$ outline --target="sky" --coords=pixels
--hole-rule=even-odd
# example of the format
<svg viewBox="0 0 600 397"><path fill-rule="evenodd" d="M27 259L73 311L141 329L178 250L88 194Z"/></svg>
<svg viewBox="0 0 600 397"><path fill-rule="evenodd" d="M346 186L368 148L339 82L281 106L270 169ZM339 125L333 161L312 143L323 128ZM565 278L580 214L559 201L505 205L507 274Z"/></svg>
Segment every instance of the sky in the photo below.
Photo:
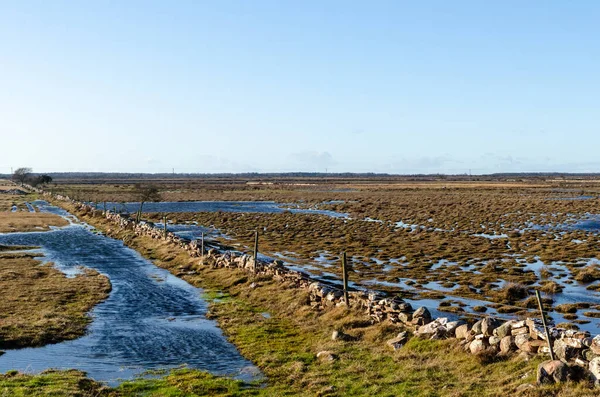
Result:
<svg viewBox="0 0 600 397"><path fill-rule="evenodd" d="M294 0L136 1L132 0L60 1L0 0L0 174L25 165L37 172L80 171L119 172L353 172L479 174L502 172L600 172L600 1L350 1Z"/></svg>

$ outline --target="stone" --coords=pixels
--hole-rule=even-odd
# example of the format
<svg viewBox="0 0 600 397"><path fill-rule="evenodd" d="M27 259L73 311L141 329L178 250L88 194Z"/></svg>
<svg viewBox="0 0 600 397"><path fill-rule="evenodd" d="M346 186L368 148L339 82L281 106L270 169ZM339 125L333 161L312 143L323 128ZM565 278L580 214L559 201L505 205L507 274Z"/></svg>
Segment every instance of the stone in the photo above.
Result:
<svg viewBox="0 0 600 397"><path fill-rule="evenodd" d="M484 339L477 339L472 341L469 345L469 349L472 354L478 354L484 351L487 347Z"/></svg>
<svg viewBox="0 0 600 397"><path fill-rule="evenodd" d="M318 352L316 356L321 362L329 363L335 361L336 357L331 351L320 351L322 352Z"/></svg>
<svg viewBox="0 0 600 397"><path fill-rule="evenodd" d="M534 341L529 340L517 347L520 349L520 350L528 353L533 354L537 353L538 347L531 343Z"/></svg>
<svg viewBox="0 0 600 397"><path fill-rule="evenodd" d="M514 342L514 337L508 335L504 337L503 337L500 342L500 352L505 355L508 354L513 351L517 348Z"/></svg>
<svg viewBox="0 0 600 397"><path fill-rule="evenodd" d="M473 325L471 329L471 333L474 335L477 335L482 333L482 320L480 320L473 324Z"/></svg>
<svg viewBox="0 0 600 397"><path fill-rule="evenodd" d="M555 353L557 358L562 360L567 361L576 356L578 349L575 348L567 344L564 339L560 339L553 342L553 349Z"/></svg>
<svg viewBox="0 0 600 397"><path fill-rule="evenodd" d="M501 323L500 321L494 318L490 317L487 317L482 320L481 325L481 331L484 335L485 336L492 336L493 334L494 329L496 329Z"/></svg>
<svg viewBox="0 0 600 397"><path fill-rule="evenodd" d="M413 319L420 318L421 318L425 319L426 323L429 323L432 319L431 314L428 309L424 307L419 307L412 315Z"/></svg>
<svg viewBox="0 0 600 397"><path fill-rule="evenodd" d="M410 322L412 319L412 315L409 313L399 312L401 313L397 313L398 320L406 324L410 323Z"/></svg>
<svg viewBox="0 0 600 397"><path fill-rule="evenodd" d="M595 354L600 354L600 335L598 335L593 338L591 343L589 347Z"/></svg>
<svg viewBox="0 0 600 397"><path fill-rule="evenodd" d="M413 325L417 326L422 326L426 324L427 324L427 320L425 318L421 317L416 317L418 318L413 318L410 323Z"/></svg>
<svg viewBox="0 0 600 397"><path fill-rule="evenodd" d="M513 321L508 321L501 325L495 329L494 328L493 334L501 339L505 337L506 336L511 334L511 327L513 323Z"/></svg>
<svg viewBox="0 0 600 397"><path fill-rule="evenodd" d="M511 329L516 329L526 327L526 325L525 320L520 320L522 321L517 321L512 323L511 325Z"/></svg>
<svg viewBox="0 0 600 397"><path fill-rule="evenodd" d="M408 340L408 334L405 330L404 332L399 333L396 337L387 341L386 344L392 348L393 350L397 350L401 348Z"/></svg>
<svg viewBox="0 0 600 397"><path fill-rule="evenodd" d="M356 339L352 336L347 334L340 330L335 330L332 333L332 337L330 338L334 341L338 340L341 341L352 341Z"/></svg>
<svg viewBox="0 0 600 397"><path fill-rule="evenodd" d="M499 345L499 344L502 339L496 336L490 336L488 340L488 342L490 345L491 346L495 346Z"/></svg>
<svg viewBox="0 0 600 397"><path fill-rule="evenodd" d="M460 321L456 321L448 322L445 326L446 333L449 335L451 335L455 334L455 330L460 326L464 324L464 322L459 320Z"/></svg>
<svg viewBox="0 0 600 397"><path fill-rule="evenodd" d="M530 334L533 339L546 339L546 336L545 331L541 323L538 319L527 318L525 321L527 326L529 329Z"/></svg>
<svg viewBox="0 0 600 397"><path fill-rule="evenodd" d="M511 335L516 336L516 335L529 334L529 328L527 327L522 327L518 328L511 328Z"/></svg>
<svg viewBox="0 0 600 397"><path fill-rule="evenodd" d="M600 385L600 357L596 357L589 362L589 367L588 367L593 379L596 386Z"/></svg>
<svg viewBox="0 0 600 397"><path fill-rule="evenodd" d="M448 318L439 318L425 325L419 327L416 334L423 337L430 337L435 334L444 334L446 330L445 326L447 322Z"/></svg>
<svg viewBox="0 0 600 397"><path fill-rule="evenodd" d="M559 339L556 341L560 341L566 345L572 347L576 349L580 349L583 348L583 344L582 339L565 337L566 338Z"/></svg>
<svg viewBox="0 0 600 397"><path fill-rule="evenodd" d="M541 363L538 365L537 374L537 383L541 385L544 384L563 383L568 380L569 370L568 366L560 360L556 360L552 361L550 360Z"/></svg>
<svg viewBox="0 0 600 397"><path fill-rule="evenodd" d="M468 336L470 332L470 329L468 324L464 324L459 326L455 329L455 337L458 339L466 339Z"/></svg>
<svg viewBox="0 0 600 397"><path fill-rule="evenodd" d="M582 351L582 356L585 360L590 361L598 357L600 357L600 355L596 354L592 351L589 349L587 349Z"/></svg>
<svg viewBox="0 0 600 397"><path fill-rule="evenodd" d="M520 346L518 346L520 350L533 354L537 353L539 348L548 344L544 341L538 340L528 340Z"/></svg>
<svg viewBox="0 0 600 397"><path fill-rule="evenodd" d="M516 334L518 335L514 336L514 341L516 346L519 347L525 343L526 342L530 340L530 338L529 334Z"/></svg>

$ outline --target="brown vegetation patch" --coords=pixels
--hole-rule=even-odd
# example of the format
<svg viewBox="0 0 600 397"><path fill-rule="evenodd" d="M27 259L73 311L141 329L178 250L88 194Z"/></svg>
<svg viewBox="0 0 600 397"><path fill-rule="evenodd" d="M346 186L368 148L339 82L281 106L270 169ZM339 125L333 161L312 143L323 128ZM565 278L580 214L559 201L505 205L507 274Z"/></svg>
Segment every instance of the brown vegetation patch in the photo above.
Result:
<svg viewBox="0 0 600 397"><path fill-rule="evenodd" d="M87 313L97 304L107 297L111 287L107 278L92 270L86 270L84 274L69 278L50 264L42 265L28 254L0 252L0 348L12 348L43 345L76 338L84 334L90 319Z"/></svg>
<svg viewBox="0 0 600 397"><path fill-rule="evenodd" d="M22 232L39 231L48 230L50 226L56 226L60 227L68 225L69 222L57 215L46 213L41 213L37 212L33 213L25 212L0 212L0 233Z"/></svg>

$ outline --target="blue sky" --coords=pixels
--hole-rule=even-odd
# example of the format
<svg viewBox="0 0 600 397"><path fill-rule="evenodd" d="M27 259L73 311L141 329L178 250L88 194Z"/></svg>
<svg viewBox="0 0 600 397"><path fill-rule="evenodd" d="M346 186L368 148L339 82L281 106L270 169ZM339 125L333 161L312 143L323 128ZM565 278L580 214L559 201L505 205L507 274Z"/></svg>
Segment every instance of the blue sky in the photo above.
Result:
<svg viewBox="0 0 600 397"><path fill-rule="evenodd" d="M600 1L380 1L366 2L338 1L8 1L0 0L0 173L24 165L40 172L67 171L192 172L299 171L421 173L474 173L537 171L600 172L600 133L598 120L600 105Z"/></svg>

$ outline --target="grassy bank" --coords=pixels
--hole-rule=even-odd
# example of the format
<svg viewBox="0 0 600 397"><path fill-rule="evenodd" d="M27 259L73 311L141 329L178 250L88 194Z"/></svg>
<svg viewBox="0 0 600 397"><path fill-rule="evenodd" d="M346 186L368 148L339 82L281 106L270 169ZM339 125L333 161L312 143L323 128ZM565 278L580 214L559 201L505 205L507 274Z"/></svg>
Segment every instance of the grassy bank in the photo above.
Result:
<svg viewBox="0 0 600 397"><path fill-rule="evenodd" d="M197 371L185 371L161 379L130 382L106 393L117 396L140 395L213 395L218 393L209 389L216 386L223 395L306 395L353 396L370 395L393 396L491 396L514 394L519 385L535 382L535 369L542 357L526 362L515 358L489 363L484 363L459 349L454 341L435 341L412 339L399 351L394 352L385 347L385 342L400 330L389 324L373 324L361 313L340 308L318 313L306 305L306 296L300 291L266 278L254 279L244 272L199 265L199 259L191 259L185 251L163 242L144 237L137 237L129 231L112 231L111 235L124 241L160 266L180 276L192 284L205 289L206 296L211 302L210 315L216 319L224 332L243 354L261 368L267 378L263 386L246 385L226 379L212 377ZM534 396L591 396L597 393L582 384L567 384L562 386L537 388L522 394ZM342 329L356 339L350 342L331 341L331 332L335 329ZM102 230L115 228L99 218L82 218ZM330 362L317 359L316 353L329 350L335 358Z"/></svg>
<svg viewBox="0 0 600 397"><path fill-rule="evenodd" d="M83 335L91 320L88 313L94 306L106 298L110 290L110 284L107 278L90 269L72 278L68 278L50 264L42 265L32 257L40 255L20 252L11 252L15 247L0 247L0 348L13 348L43 345L76 338Z"/></svg>

